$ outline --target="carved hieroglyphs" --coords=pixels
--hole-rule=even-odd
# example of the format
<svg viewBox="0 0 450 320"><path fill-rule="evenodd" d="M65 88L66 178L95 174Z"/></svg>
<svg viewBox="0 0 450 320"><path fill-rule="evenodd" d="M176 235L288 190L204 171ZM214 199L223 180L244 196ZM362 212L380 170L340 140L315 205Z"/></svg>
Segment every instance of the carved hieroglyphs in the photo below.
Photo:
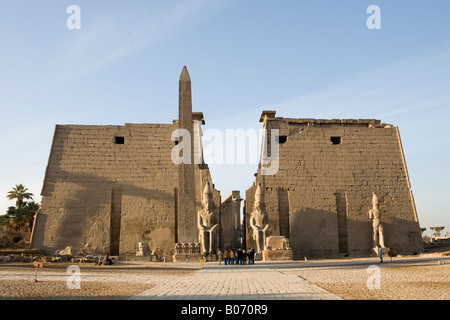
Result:
<svg viewBox="0 0 450 320"><path fill-rule="evenodd" d="M186 67L184 67L180 76L179 83L179 116L178 125L179 129L188 130L190 140L188 144L189 150L183 150L183 152L190 152L190 162L178 164L178 179L179 183L178 198L178 240L182 242L192 242L196 241L197 235L195 224L196 218L195 189L195 176L194 153L194 137L192 111L191 86L191 80Z"/></svg>

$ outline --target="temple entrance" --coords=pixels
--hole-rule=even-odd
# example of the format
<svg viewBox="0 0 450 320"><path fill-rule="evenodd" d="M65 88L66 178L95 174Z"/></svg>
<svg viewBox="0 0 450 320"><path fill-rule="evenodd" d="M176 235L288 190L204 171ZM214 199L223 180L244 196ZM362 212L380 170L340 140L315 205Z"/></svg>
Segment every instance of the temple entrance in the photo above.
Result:
<svg viewBox="0 0 450 320"><path fill-rule="evenodd" d="M347 224L347 196L346 192L337 191L335 195L336 197L337 222L338 228L339 250L339 253L344 253L342 254L348 253L348 247Z"/></svg>
<svg viewBox="0 0 450 320"><path fill-rule="evenodd" d="M281 189L278 190L278 197L279 215L279 219L280 235L290 239L289 211L289 196L288 191L281 188Z"/></svg>
<svg viewBox="0 0 450 320"><path fill-rule="evenodd" d="M120 240L121 216L122 188L112 188L111 204L110 227L110 255L115 256L119 256Z"/></svg>

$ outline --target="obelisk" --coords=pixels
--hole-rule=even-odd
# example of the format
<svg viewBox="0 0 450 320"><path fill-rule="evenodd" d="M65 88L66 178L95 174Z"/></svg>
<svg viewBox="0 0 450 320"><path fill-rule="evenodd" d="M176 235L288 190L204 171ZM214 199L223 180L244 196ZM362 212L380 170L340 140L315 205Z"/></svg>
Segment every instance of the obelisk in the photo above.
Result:
<svg viewBox="0 0 450 320"><path fill-rule="evenodd" d="M186 66L184 66L179 81L179 118L178 123L179 129L185 129L190 135L190 140L189 142L191 159L190 163L182 163L178 165L179 180L178 205L178 242L185 243L190 243L198 241L196 222L195 180L194 165L194 144L192 110L191 87L191 81Z"/></svg>

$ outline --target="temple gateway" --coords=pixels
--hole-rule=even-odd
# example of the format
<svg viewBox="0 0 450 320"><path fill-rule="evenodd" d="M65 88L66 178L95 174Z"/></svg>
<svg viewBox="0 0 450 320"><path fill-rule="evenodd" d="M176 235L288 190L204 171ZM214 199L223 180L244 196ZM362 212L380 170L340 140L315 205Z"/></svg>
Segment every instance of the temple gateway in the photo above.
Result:
<svg viewBox="0 0 450 320"><path fill-rule="evenodd" d="M341 255L359 256L370 255L380 246L399 254L417 254L423 251L419 223L409 179L398 127L372 119L305 119L276 117L276 110L262 111L259 120L265 130L263 149L277 144L276 171L267 171L267 163L263 160L256 169L254 182L245 192L245 200L236 189L223 197L215 187L209 169L202 156L201 131L205 120L202 112L192 112L191 79L185 66L179 80L179 118L168 124L82 125L56 125L41 193L41 207L35 218L31 242L32 247L53 255L56 250L71 246L74 251L96 254L109 254L123 259L162 257L175 261L197 260L206 254L213 256L221 249L242 247L247 250L252 248L265 260L289 260L307 257L337 257ZM187 143L193 147L189 150L179 148L183 161L174 161L174 149Z"/></svg>

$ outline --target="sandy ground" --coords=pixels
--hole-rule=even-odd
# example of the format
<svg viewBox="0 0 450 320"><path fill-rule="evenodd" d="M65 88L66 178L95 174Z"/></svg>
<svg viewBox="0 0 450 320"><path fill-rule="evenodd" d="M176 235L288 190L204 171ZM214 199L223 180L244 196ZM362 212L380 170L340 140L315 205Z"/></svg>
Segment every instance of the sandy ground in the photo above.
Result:
<svg viewBox="0 0 450 320"><path fill-rule="evenodd" d="M438 260L430 261L406 262L390 262L388 258L384 263L371 265L323 266L279 269L279 271L288 274L294 274L345 299L352 300L450 300L450 260L445 260L446 264L439 264ZM0 263L0 300L23 299L127 299L157 285L156 280L154 283L134 281L128 281L130 274L135 279L145 279L146 275L166 277L173 275L191 275L201 267L194 263L191 267L181 267L173 263L133 264L117 264L113 266L97 266L89 264L79 264L83 271L106 278L114 276L115 281L94 281L84 282L80 290L69 290L65 281L42 281L34 282L34 268L31 264L23 263ZM44 266L46 272L61 274L67 277L66 268L73 263L51 263ZM27 274L29 280L21 280L2 277L2 273L7 274ZM122 275L129 275L123 277L123 281L116 281ZM369 279L373 280L368 284Z"/></svg>
<svg viewBox="0 0 450 320"><path fill-rule="evenodd" d="M155 285L143 284L124 284L118 285L114 283L94 282L84 282L79 290L69 290L65 281L48 281L35 283L30 281L26 282L20 280L0 281L0 299L5 300L19 299L22 300L37 300L42 299L49 300L53 299L62 300L77 300L81 299L110 300L120 300L127 299L139 293L152 288Z"/></svg>
<svg viewBox="0 0 450 320"><path fill-rule="evenodd" d="M447 259L447 264L441 266L437 261L414 263L390 263L386 261L382 264L354 266L345 266L302 268L292 272L318 286L347 300L450 300L450 263Z"/></svg>
<svg viewBox="0 0 450 320"><path fill-rule="evenodd" d="M136 281L121 281L116 278L115 281L83 281L80 289L74 290L68 289L66 279L68 276L66 273L67 267L75 263L49 263L44 266L46 272L50 272L60 274L64 280L62 281L44 281L39 279L43 273L42 269L38 269L38 281L34 282L35 269L31 264L25 263L0 263L0 300L37 300L41 299L50 300L83 300L87 299L92 300L120 300L127 299L142 292L150 289L156 285L147 283L136 283ZM111 266L96 266L93 264L76 264L85 272L90 274L105 275L109 275L116 274L120 279L120 276L129 274L145 276L147 274L162 276L193 274L198 268L181 268L168 264L149 265L141 264L132 265L128 264L118 264ZM24 273L28 275L28 280L8 280L2 277L2 272L17 272L19 275Z"/></svg>

